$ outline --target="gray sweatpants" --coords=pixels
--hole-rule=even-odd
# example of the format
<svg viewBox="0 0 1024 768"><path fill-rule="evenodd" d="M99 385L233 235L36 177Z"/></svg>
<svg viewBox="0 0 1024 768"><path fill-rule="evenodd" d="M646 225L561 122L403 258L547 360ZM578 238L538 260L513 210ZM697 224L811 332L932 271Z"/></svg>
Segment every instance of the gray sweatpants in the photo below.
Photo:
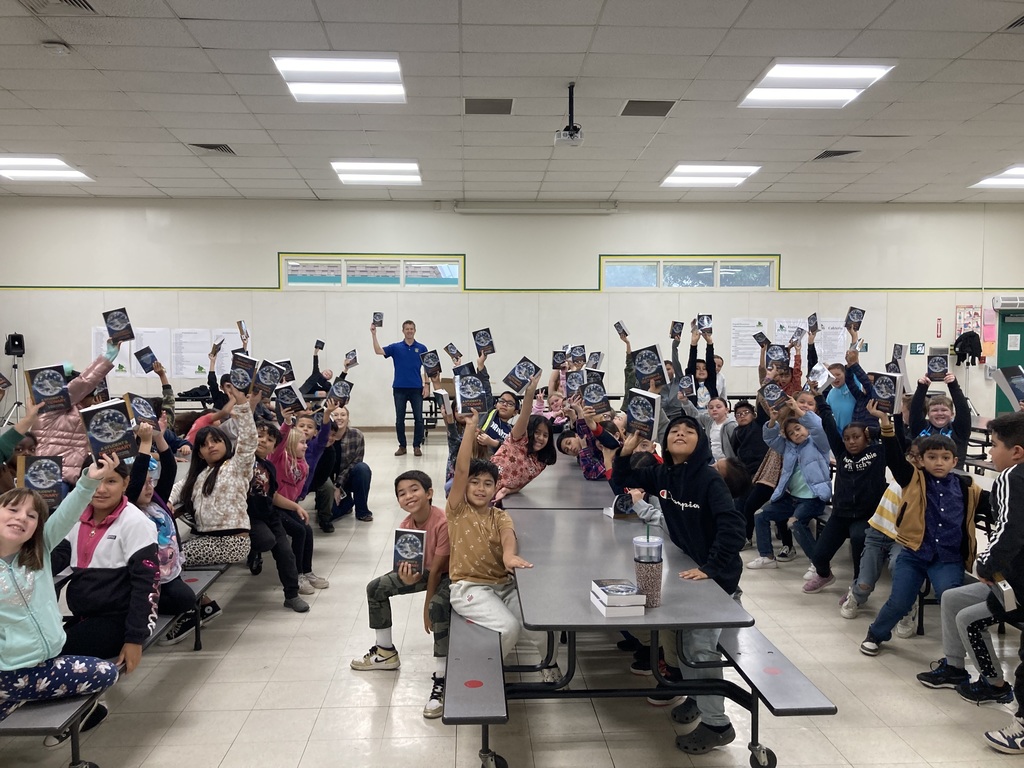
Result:
<svg viewBox="0 0 1024 768"><path fill-rule="evenodd" d="M450 588L450 603L453 611L481 626L501 633L501 649L504 658L515 646L521 636L536 647L542 659L547 653L547 633L523 629L522 614L515 582L510 580L507 584L499 585L473 583L464 580L452 584Z"/></svg>
<svg viewBox="0 0 1024 768"><path fill-rule="evenodd" d="M988 585L978 582L947 590L942 594L940 602L943 652L948 664L961 669L965 667L965 656L969 653L973 664L981 671L991 670L991 660L999 658L995 655L990 633L986 631L980 632L980 640L983 645L982 655L987 652L989 663L979 658L972 645L967 631L970 624L993 616L985 603L990 591Z"/></svg>

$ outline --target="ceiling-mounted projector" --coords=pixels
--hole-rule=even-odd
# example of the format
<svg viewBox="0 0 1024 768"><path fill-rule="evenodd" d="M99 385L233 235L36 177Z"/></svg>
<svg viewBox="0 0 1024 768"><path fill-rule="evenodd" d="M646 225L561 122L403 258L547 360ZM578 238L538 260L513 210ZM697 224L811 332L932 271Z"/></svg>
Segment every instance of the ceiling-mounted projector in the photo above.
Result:
<svg viewBox="0 0 1024 768"><path fill-rule="evenodd" d="M554 142L554 146L563 145L577 147L582 145L584 140L584 135L581 126L575 123L574 118L574 92L575 82L570 82L568 87L569 93L568 116L568 124L562 129L555 132Z"/></svg>

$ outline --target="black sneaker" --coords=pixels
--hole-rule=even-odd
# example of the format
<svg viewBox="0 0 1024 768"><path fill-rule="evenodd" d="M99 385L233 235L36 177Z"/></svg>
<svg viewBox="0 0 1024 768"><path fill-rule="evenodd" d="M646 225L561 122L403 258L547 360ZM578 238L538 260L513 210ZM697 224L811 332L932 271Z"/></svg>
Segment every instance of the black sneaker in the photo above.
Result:
<svg viewBox="0 0 1024 768"><path fill-rule="evenodd" d="M322 532L329 534L335 532L335 527L331 521L327 521L325 522L321 522L320 525Z"/></svg>
<svg viewBox="0 0 1024 768"><path fill-rule="evenodd" d="M1011 703L1014 699L1013 689L1011 685L1005 682L999 687L993 686L985 677L981 677L975 682L965 682L960 685L956 686L956 691L964 700L979 706L988 705L999 705Z"/></svg>
<svg viewBox="0 0 1024 768"><path fill-rule="evenodd" d="M89 712L83 718L80 730L83 733L92 729L99 725L106 717L108 713L108 709L102 702L97 701ZM56 735L51 735L44 738L44 747L56 747L68 740L71 734L70 729Z"/></svg>
<svg viewBox="0 0 1024 768"><path fill-rule="evenodd" d="M261 573L263 565L262 553L255 549L250 549L246 562L250 572L254 575L258 575Z"/></svg>
<svg viewBox="0 0 1024 768"><path fill-rule="evenodd" d="M157 645L162 646L170 646L179 643L194 633L196 626L196 614L193 609L177 617L169 630L165 636L157 641Z"/></svg>
<svg viewBox="0 0 1024 768"><path fill-rule="evenodd" d="M620 650L626 652L635 652L644 646L634 635L619 641L615 646Z"/></svg>
<svg viewBox="0 0 1024 768"><path fill-rule="evenodd" d="M430 695L426 704L423 710L423 717L427 719L434 719L439 718L443 715L443 710L445 686L445 678L439 678L436 674L432 676L432 687Z"/></svg>
<svg viewBox="0 0 1024 768"><path fill-rule="evenodd" d="M860 652L869 656L877 656L880 651L881 641L877 640L869 631L859 647Z"/></svg>
<svg viewBox="0 0 1024 768"><path fill-rule="evenodd" d="M204 626L222 615L223 612L219 605L214 600L209 603L201 605L201 609L200 625Z"/></svg>
<svg viewBox="0 0 1024 768"><path fill-rule="evenodd" d="M948 665L947 659L943 658L931 663L930 671L917 674L916 678L924 686L935 689L946 688L958 688L959 685L969 683L970 677L966 670Z"/></svg>

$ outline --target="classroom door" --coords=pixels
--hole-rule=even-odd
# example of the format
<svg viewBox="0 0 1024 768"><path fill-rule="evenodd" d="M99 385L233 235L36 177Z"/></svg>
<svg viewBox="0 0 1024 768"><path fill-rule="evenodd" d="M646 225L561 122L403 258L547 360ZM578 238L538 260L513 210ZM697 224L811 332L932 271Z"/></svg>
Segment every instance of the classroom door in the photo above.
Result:
<svg viewBox="0 0 1024 768"><path fill-rule="evenodd" d="M997 362L999 367L1015 365L1024 365L1024 312L1019 311L999 311L997 354ZM995 412L996 416L1017 411L1019 405L1011 403L997 386Z"/></svg>

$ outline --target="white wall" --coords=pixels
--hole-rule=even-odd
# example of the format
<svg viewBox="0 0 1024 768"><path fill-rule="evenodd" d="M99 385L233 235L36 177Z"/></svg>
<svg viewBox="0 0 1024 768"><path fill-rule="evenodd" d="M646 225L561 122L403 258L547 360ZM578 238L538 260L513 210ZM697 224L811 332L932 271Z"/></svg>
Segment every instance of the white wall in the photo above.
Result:
<svg viewBox="0 0 1024 768"><path fill-rule="evenodd" d="M397 322L409 316L419 323L419 338L433 348L454 340L464 351L470 348L469 330L490 325L499 348L491 369L500 377L524 353L544 363L552 349L572 340L606 352L611 388L621 387L621 346L610 325L625 320L636 343L667 342L666 323L706 311L714 313L720 351L728 359L727 321L732 317L840 316L851 303L869 310L863 334L872 345L863 358L867 368L882 366L894 341L936 343L935 319L943 319L943 342L950 344L956 303L990 303L992 295L1024 291L1024 206L965 206L754 205L626 206L614 216L463 216L434 204L383 205L281 201L89 201L49 198L0 201L0 234L4 249L0 332L24 332L29 346L27 366L70 360L82 366L90 355L89 326L100 324L102 310L126 304L137 327L226 327L243 318L250 322L256 355L292 358L301 374L316 336L329 341L324 363L337 367L341 353L357 345L364 363L352 373L358 391L353 406L359 423L379 425L390 423L390 364L372 356L367 327L370 311L384 309L388 321L381 340L398 339ZM466 254L466 292L278 290L278 252L453 253ZM598 254L776 254L781 254L780 291L712 291L598 292ZM992 411L993 386L973 370L968 392L982 411ZM753 369L727 369L730 392L751 391L755 385ZM156 381L111 379L112 389L156 390ZM175 286L168 290L116 290L135 286ZM548 293L537 289L583 289L584 293ZM198 381L174 381L177 390L196 385Z"/></svg>

